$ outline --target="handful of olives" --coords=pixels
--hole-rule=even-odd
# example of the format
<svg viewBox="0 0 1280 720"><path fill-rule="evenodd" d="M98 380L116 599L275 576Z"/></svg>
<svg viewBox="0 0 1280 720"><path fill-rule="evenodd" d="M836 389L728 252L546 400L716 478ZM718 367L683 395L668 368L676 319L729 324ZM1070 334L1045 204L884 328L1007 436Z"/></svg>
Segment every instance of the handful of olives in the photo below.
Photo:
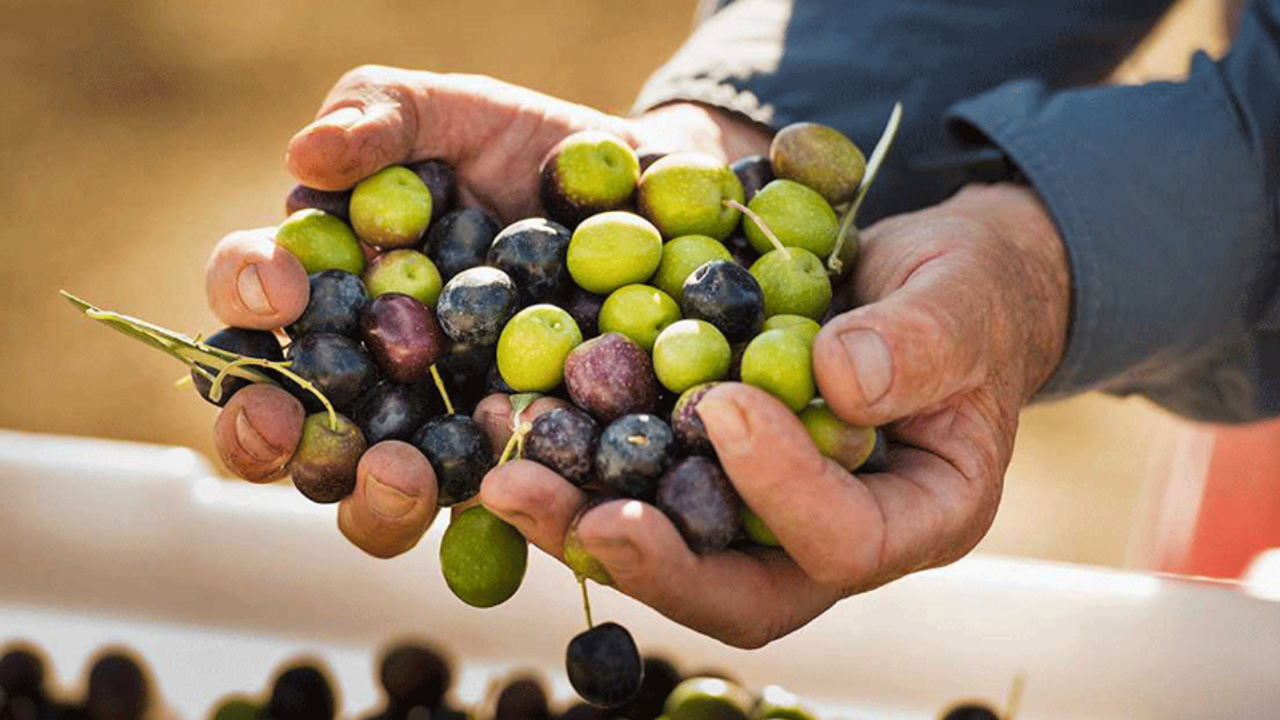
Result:
<svg viewBox="0 0 1280 720"><path fill-rule="evenodd" d="M317 503L339 502L355 489L358 460L370 445L390 439L413 444L436 471L441 506L471 502L493 465L522 452L588 490L648 502L667 514L694 551L713 554L737 543L777 544L772 533L741 499L720 467L697 413L697 402L715 382L740 381L768 391L801 417L819 449L850 471L864 469L884 450L883 434L842 422L816 396L811 347L832 300L832 269L856 255L855 213L896 130L896 112L870 163L838 130L807 123L781 129L767 157L745 158L732 166L693 152L646 158L644 171L634 150L620 139L597 131L569 135L553 149L541 167L539 195L548 217L521 219L505 227L479 208L458 208L456 174L441 160L385 168L344 193L295 188L272 248L262 248L263 266L282 273L308 273L310 293L284 328L285 348L267 328L227 328L199 341L73 300L91 316L184 360L200 395L219 406L253 383L278 384L307 414L293 459L255 479L289 475L301 493ZM441 568L454 594L470 604L490 608L513 595L524 577L526 545L515 530L480 507L456 513L441 546ZM639 653L625 629L607 622L580 635L570 644L571 680L584 696L610 706L624 703L641 687ZM469 412L492 391L520 394L515 413L537 393L568 399L574 409L520 425L500 460ZM575 566L581 578L608 579L584 551Z"/></svg>

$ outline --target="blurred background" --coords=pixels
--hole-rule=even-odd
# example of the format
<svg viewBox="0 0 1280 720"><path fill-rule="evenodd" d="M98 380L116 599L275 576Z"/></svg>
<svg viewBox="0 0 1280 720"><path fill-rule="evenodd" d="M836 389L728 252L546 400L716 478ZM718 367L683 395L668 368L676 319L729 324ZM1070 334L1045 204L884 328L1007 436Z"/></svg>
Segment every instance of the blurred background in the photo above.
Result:
<svg viewBox="0 0 1280 720"><path fill-rule="evenodd" d="M104 307L132 314L190 334L213 332L217 326L204 301L203 266L213 243L231 230L277 223L291 182L281 162L287 138L311 118L328 88L344 71L363 62L486 74L613 112L625 112L644 79L678 47L691 27L696 0L633 0L624 6L596 1L466 0L230 3L225 0L0 0L0 215L5 219L0 284L7 321L0 325L0 428L183 445L215 458L210 431L216 410L172 382L184 373L179 364L82 318L56 294L62 287ZM1204 472L1208 434L1137 401L1091 396L1027 411L998 519L982 548L987 551L1111 566L1151 566L1167 541L1170 510ZM1194 47L1220 54L1225 46L1223 20L1212 0L1184 0L1116 78L1124 83L1181 74Z"/></svg>

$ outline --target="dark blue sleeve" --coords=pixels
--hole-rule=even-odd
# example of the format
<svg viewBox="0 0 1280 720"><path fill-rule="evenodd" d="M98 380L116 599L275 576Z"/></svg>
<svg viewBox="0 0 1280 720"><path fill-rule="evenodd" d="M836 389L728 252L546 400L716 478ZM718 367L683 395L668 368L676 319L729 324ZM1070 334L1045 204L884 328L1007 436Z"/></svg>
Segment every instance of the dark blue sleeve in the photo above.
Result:
<svg viewBox="0 0 1280 720"><path fill-rule="evenodd" d="M641 93L640 108L673 99L699 100L728 108L775 127L801 119L838 126L863 145L874 142L894 99L905 100L907 125L881 182L868 198L874 217L937 202L950 188L936 179L910 172L906 160L945 146L952 137L980 135L1004 150L1043 198L1067 246L1073 278L1072 324L1065 359L1040 397L1052 398L1095 389L1121 394L1138 393L1192 418L1234 422L1280 414L1280 311L1275 300L1280 262L1276 208L1280 140L1280 0L1259 0L1252 5L1230 54L1218 63L1199 55L1184 82L1114 87L1087 84L1106 76L1153 24L1168 3L1151 1L1030 3L994 0L830 3L739 0L717 11Z"/></svg>
<svg viewBox="0 0 1280 720"><path fill-rule="evenodd" d="M907 160L929 153L946 141L943 114L955 103L1019 78L1035 79L1054 89L1102 80L1124 59L1159 19L1172 0L1061 0L1055 3L1020 0L738 0L719 7L698 28L678 53L645 84L636 103L637 110L675 100L693 100L728 108L775 129L795 121L811 121L838 127L868 152L880 134L895 102L904 102L904 123L896 146L859 218L864 221L938 202L954 187L943 177L909 171Z"/></svg>
<svg viewBox="0 0 1280 720"><path fill-rule="evenodd" d="M1241 421L1280 414L1280 317L1275 306L1278 263L1277 208L1280 155L1280 0L1260 0L1252 4L1230 53L1218 63L1197 55L1185 82L1054 91L1039 82L1015 82L956 106L949 116L955 125L979 130L1004 150L1027 177L1050 209L1067 246L1073 277L1073 318L1066 358L1041 395L1051 397L1092 389L1142 394L1187 416L1214 421Z"/></svg>

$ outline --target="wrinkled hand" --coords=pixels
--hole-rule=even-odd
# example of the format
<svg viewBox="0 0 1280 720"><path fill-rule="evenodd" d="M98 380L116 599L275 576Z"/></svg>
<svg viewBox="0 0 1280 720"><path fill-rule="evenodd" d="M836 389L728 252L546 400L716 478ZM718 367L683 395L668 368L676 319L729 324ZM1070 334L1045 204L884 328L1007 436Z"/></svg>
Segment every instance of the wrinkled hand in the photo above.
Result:
<svg viewBox="0 0 1280 720"><path fill-rule="evenodd" d="M299 182L318 189L345 189L387 165L439 158L451 163L458 174L462 204L483 206L506 222L538 214L537 171L546 154L561 138L585 128L609 131L638 146L740 155L767 147L767 137L757 129L722 119L694 105L670 105L641 120L623 119L484 77L439 74L362 66L342 77L323 102L318 117L290 140L285 162ZM422 454L407 443L388 441L369 448L359 465L357 489L339 506L339 528L355 545L376 556L387 557L403 552L418 542L436 514L436 478ZM222 322L237 327L272 329L284 326L300 313L308 294L307 279L300 266L272 243L274 227L229 234L215 248L205 277L209 304ZM258 388L237 393L222 411L214 429L220 456L229 469L248 480L263 481L279 476L297 445L301 430L302 406L281 390Z"/></svg>
<svg viewBox="0 0 1280 720"><path fill-rule="evenodd" d="M618 588L676 621L735 646L758 647L803 626L839 600L910 573L955 561L973 548L992 524L1013 446L1020 408L1048 378L1062 353L1070 304L1065 254L1047 213L1029 190L1011 186L970 187L940 206L882 221L863 232L863 250L852 284L840 291L854 308L824 325L813 351L819 391L839 416L857 425L884 425L892 444L886 471L853 476L819 454L796 417L772 397L748 385L728 384L710 392L697 406L723 466L747 504L768 524L786 550L760 549L693 555L664 514L637 501L612 501L584 513L577 528L587 550L605 565ZM483 483L481 501L551 555L560 556L566 531L585 499L583 492L537 464L521 460L493 471ZM486 420L492 431L508 425L497 402Z"/></svg>

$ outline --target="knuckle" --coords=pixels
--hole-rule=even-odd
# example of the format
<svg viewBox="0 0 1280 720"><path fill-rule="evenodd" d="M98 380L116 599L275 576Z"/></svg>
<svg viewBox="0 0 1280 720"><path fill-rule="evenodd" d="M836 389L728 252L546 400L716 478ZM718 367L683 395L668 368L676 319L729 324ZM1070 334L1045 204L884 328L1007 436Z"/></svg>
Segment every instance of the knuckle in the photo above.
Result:
<svg viewBox="0 0 1280 720"><path fill-rule="evenodd" d="M487 95L503 91L508 88L508 84L489 75L474 73L458 73L450 76L452 83L456 86Z"/></svg>
<svg viewBox="0 0 1280 720"><path fill-rule="evenodd" d="M365 64L356 67L343 74L330 92L326 105L333 107L353 104L366 106L390 101L406 113L413 110L413 102L414 93L409 81L410 75L408 71L397 68L373 64Z"/></svg>
<svg viewBox="0 0 1280 720"><path fill-rule="evenodd" d="M384 84L395 75L395 69L390 67L377 64L361 64L349 70L341 76L337 86L344 87L361 87Z"/></svg>

